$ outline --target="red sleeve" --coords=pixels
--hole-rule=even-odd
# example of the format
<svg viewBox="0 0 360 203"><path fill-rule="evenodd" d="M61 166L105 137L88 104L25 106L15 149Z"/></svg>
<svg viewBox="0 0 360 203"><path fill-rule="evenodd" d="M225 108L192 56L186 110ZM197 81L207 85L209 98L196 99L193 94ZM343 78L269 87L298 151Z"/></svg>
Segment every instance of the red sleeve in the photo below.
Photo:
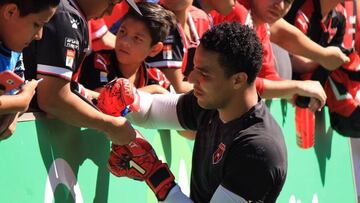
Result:
<svg viewBox="0 0 360 203"><path fill-rule="evenodd" d="M90 36L92 41L100 38L108 31L107 26L106 26L104 21L101 17L101 19L94 20L90 20L89 22L89 26L91 35Z"/></svg>
<svg viewBox="0 0 360 203"><path fill-rule="evenodd" d="M114 7L111 15L107 16L105 14L104 18L103 16L104 22L109 28L121 18L126 14L129 8L127 3L125 2L127 1L122 1L122 2L115 5Z"/></svg>
<svg viewBox="0 0 360 203"><path fill-rule="evenodd" d="M358 53L360 53L360 31L359 33L360 29L360 19L358 19L356 23L356 28L357 32L355 34L355 48Z"/></svg>
<svg viewBox="0 0 360 203"><path fill-rule="evenodd" d="M357 6L357 10L356 25L355 40L355 48L358 53L360 53L360 3L358 3Z"/></svg>
<svg viewBox="0 0 360 203"><path fill-rule="evenodd" d="M148 74L149 80L153 80L159 85L166 89L168 89L170 85L170 81L168 80L163 72L156 68L149 67L146 69Z"/></svg>
<svg viewBox="0 0 360 203"><path fill-rule="evenodd" d="M264 82L263 78L261 78L257 77L255 81L256 88L259 95L261 96L263 94L264 90Z"/></svg>
<svg viewBox="0 0 360 203"><path fill-rule="evenodd" d="M354 38L355 30L353 29L355 25L355 21L351 20L355 18L354 9L354 1L345 1L343 7L340 3L336 6L336 10L345 16L346 16L346 22L345 31L343 39L343 47L348 49L353 47Z"/></svg>
<svg viewBox="0 0 360 203"><path fill-rule="evenodd" d="M262 45L263 53L263 62L262 67L259 74L258 73L258 77L265 78L271 80L281 80L281 79L276 70L275 67L273 56L272 48L271 46L269 32L267 23L263 25L258 27L256 31L260 41Z"/></svg>
<svg viewBox="0 0 360 203"><path fill-rule="evenodd" d="M235 4L231 12L226 16L222 15L216 11L214 10L210 12L210 14L213 19L214 26L215 25L217 25L223 22L231 22L236 21L242 24L245 24L247 15L248 15L248 10L238 2L235 2Z"/></svg>
<svg viewBox="0 0 360 203"><path fill-rule="evenodd" d="M204 11L193 6L191 6L190 11L189 11L196 27L196 29L200 38L201 38L204 33L211 28L211 25L209 17Z"/></svg>

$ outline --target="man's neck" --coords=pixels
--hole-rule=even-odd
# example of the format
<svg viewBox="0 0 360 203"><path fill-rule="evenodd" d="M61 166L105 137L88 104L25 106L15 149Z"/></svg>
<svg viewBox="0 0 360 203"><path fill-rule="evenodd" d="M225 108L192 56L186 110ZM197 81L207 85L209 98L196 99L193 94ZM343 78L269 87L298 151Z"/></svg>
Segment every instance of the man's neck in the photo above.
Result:
<svg viewBox="0 0 360 203"><path fill-rule="evenodd" d="M226 107L222 109L218 109L219 113L219 116L223 123L228 123L228 122L240 117L247 112L254 106L258 103L258 96L257 94L255 85L253 85L242 92L236 95L234 95L233 99L230 101Z"/></svg>

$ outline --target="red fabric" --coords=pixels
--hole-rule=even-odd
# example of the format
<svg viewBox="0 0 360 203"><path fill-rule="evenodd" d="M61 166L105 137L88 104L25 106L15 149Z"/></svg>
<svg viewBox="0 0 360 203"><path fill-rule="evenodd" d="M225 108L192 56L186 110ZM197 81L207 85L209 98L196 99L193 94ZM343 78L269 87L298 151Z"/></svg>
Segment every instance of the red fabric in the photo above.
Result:
<svg viewBox="0 0 360 203"><path fill-rule="evenodd" d="M327 103L330 112L335 112L345 117L349 117L352 114L359 104L357 96L360 89L360 82L354 81L349 78L347 74L339 70L331 72L330 79L326 83L324 87L325 91L327 95ZM346 92L343 91L346 90Z"/></svg>
<svg viewBox="0 0 360 203"><path fill-rule="evenodd" d="M258 76L264 78L271 80L282 80L276 71L273 56L272 48L270 42L270 33L268 24L263 24L261 25L257 25L256 32L263 49L263 62L261 70ZM232 11L226 16L224 16L219 13L215 11L211 11L211 16L213 17L214 25L224 22L229 22L236 21L242 24L244 24L249 13L247 9L243 6L236 2L234 7Z"/></svg>
<svg viewBox="0 0 360 203"><path fill-rule="evenodd" d="M264 90L264 82L263 78L261 78L257 77L255 81L256 87L257 90L259 95L262 95Z"/></svg>
<svg viewBox="0 0 360 203"><path fill-rule="evenodd" d="M354 25L355 24L351 23L351 19L353 18L354 14L354 1L352 0L345 0L344 3L345 8L342 8L342 10L346 10L347 17L346 20L346 29L344 37L344 41L343 44L344 48L351 48L353 47L354 37L354 29L353 31Z"/></svg>
<svg viewBox="0 0 360 203"><path fill-rule="evenodd" d="M249 0L237 0L237 2L238 2L242 5L247 9L249 10L251 6L251 1Z"/></svg>
<svg viewBox="0 0 360 203"><path fill-rule="evenodd" d="M214 26L223 22L227 22L236 21L242 24L245 24L247 15L248 15L248 9L247 9L242 5L240 3L236 2L235 5L230 13L226 16L222 15L213 9L210 13L211 17L212 15Z"/></svg>
<svg viewBox="0 0 360 203"><path fill-rule="evenodd" d="M104 19L101 18L96 20L93 19L89 21L89 24L91 28L91 32L95 32L103 26L105 25L105 23Z"/></svg>
<svg viewBox="0 0 360 203"><path fill-rule="evenodd" d="M109 16L104 16L103 19L105 23L109 28L116 22L125 15L128 11L129 7L126 1L122 1L122 2L115 5L113 9L112 14Z"/></svg>
<svg viewBox="0 0 360 203"><path fill-rule="evenodd" d="M209 17L203 10L199 9L196 7L192 6L189 11L191 16L192 16L196 29L200 38L201 38L204 33L208 30L209 30L211 26L210 23Z"/></svg>
<svg viewBox="0 0 360 203"><path fill-rule="evenodd" d="M170 84L170 81L168 80L163 72L156 68L147 68L147 71L149 79L154 79L152 80L158 81L159 85L166 89L169 88Z"/></svg>
<svg viewBox="0 0 360 203"><path fill-rule="evenodd" d="M112 14L109 16L105 16L102 18L95 20L90 20L89 23L89 29L91 40L93 41L100 38L107 32L107 28L109 28L121 18L126 14L129 8L127 3L125 1L121 1L123 2L116 4L114 8L113 9ZM101 32L102 35L96 33L102 30L105 25L106 27L106 31ZM93 37L97 35L99 35L100 36L95 37Z"/></svg>
<svg viewBox="0 0 360 203"><path fill-rule="evenodd" d="M357 10L356 23L356 27L355 42L355 48L359 54L360 52L360 2L358 2L357 5Z"/></svg>

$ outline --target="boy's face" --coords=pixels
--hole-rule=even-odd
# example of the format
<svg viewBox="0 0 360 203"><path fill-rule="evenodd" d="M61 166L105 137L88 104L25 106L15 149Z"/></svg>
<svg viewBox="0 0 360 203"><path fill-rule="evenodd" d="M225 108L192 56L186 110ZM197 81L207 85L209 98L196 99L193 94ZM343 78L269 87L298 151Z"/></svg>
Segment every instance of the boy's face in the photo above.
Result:
<svg viewBox="0 0 360 203"><path fill-rule="evenodd" d="M54 14L56 10L56 7L47 9L42 11L38 13L33 13L26 16L20 16L20 12L15 4L4 5L1 10L4 17L2 23L0 30L1 41L9 48L14 51L21 52L25 47L29 45L32 40L40 40L42 37L42 33L44 24L47 23Z"/></svg>
<svg viewBox="0 0 360 203"><path fill-rule="evenodd" d="M203 108L208 109L221 109L225 108L234 96L233 91L232 81L231 77L227 78L224 71L219 63L219 54L215 52L210 51L206 50L201 44L196 50L194 60L194 67L193 71L189 74L189 82L194 84L194 95L196 96L198 104Z"/></svg>
<svg viewBox="0 0 360 203"><path fill-rule="evenodd" d="M268 23L272 24L273 23L284 16L289 10L294 0L251 0L251 11L253 16L256 23Z"/></svg>
<svg viewBox="0 0 360 203"><path fill-rule="evenodd" d="M135 64L143 62L147 56L154 56L158 53L153 51L155 46L151 46L152 39L149 31L145 24L141 21L129 17L124 20L119 29L117 33L116 38L115 50L118 61L123 64Z"/></svg>

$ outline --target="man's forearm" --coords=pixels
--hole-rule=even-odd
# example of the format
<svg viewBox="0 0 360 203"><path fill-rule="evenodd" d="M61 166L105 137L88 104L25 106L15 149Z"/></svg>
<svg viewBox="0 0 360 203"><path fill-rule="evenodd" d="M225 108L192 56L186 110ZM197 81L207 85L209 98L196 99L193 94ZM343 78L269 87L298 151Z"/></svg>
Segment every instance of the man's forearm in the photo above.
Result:
<svg viewBox="0 0 360 203"><path fill-rule="evenodd" d="M179 94L151 94L144 92L138 91L140 99L140 112L137 113L135 112L128 114L127 118L133 123L140 126L147 128L158 129L164 129L185 130L180 124L177 115L176 107L178 100L180 96Z"/></svg>

